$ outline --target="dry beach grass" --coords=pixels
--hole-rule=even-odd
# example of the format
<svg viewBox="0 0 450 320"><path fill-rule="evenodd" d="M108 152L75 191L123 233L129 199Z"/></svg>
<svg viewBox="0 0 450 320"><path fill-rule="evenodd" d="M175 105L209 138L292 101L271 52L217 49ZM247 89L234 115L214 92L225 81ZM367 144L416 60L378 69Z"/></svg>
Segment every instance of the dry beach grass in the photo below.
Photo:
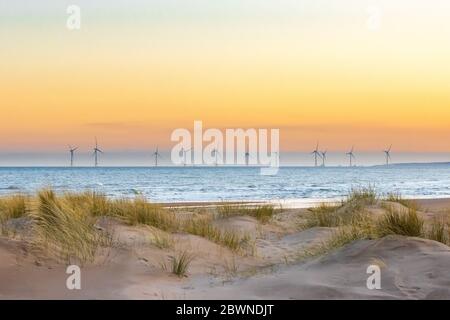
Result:
<svg viewBox="0 0 450 320"><path fill-rule="evenodd" d="M388 245L390 237L402 237L395 241L403 244L393 251L382 251L385 260L394 259L395 264L402 263L392 257L413 244L424 250L432 250L428 253L435 258L430 263L439 266L450 257L449 244L450 234L449 203L444 203L439 210L423 208L417 202L403 199L400 195L378 195L372 187L351 190L346 198L339 204L324 204L308 209L285 209L263 204L252 205L236 203L222 203L201 208L165 207L152 203L141 197L133 199L110 199L104 195L92 192L56 194L53 190L42 190L35 196L18 195L0 198L0 221L2 233L0 240L0 286L0 297L44 297L21 291L20 281L29 281L37 285L46 279L51 297L66 297L67 293L59 289L53 282L66 265L75 263L81 265L93 279L91 291L81 292L79 297L89 297L90 292L97 297L110 297L112 283L102 280L102 274L111 274L121 295L132 298L143 298L149 291L154 298L179 298L186 293L183 283L187 281L196 289L189 291L193 298L202 298L206 291L208 297L235 298L252 288L259 295L259 286L266 281L274 281L273 286L281 285L283 274L291 273L297 277L312 272L309 266L319 261L323 264L339 256L349 263L355 256L346 254L375 242ZM311 295L327 296L317 284L305 283L312 280L308 276L304 282L295 284L306 290L312 285ZM449 279L442 273L440 282L422 290L420 294L431 294L440 283L445 284ZM412 248L409 258L420 261L415 266L426 268ZM337 297L347 297L342 290L333 289ZM282 290L273 298L283 298L286 293ZM403 293L392 290L394 297L401 298ZM261 284L252 280L255 276L263 277ZM224 287L221 279L232 282ZM383 261L377 256L373 256L372 261ZM295 296L304 297L299 291ZM330 287L335 278L330 278ZM163 288L164 293L158 292L159 288ZM22 268L10 267L17 264ZM392 266L386 264L386 271Z"/></svg>

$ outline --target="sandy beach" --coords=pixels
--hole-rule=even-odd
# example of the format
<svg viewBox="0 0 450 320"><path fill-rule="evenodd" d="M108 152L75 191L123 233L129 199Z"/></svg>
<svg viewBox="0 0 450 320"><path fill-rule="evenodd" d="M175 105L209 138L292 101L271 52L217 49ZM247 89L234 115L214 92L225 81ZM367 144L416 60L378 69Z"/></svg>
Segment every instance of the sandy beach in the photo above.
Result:
<svg viewBox="0 0 450 320"><path fill-rule="evenodd" d="M446 244L423 237L415 237L392 234L371 239L365 238L352 241L318 253L311 253L334 236L339 227L309 226L305 224L313 212L309 209L282 209L263 221L257 217L241 213L232 214L233 206L229 206L230 214L215 217L211 223L216 230L230 231L246 235L246 245L239 249L230 247L208 237L181 231L167 232L145 224L131 225L115 217L103 216L96 218L95 227L99 230L106 230L113 235L114 241L96 251L94 261L81 263L81 290L68 290L66 286L68 262L60 261L53 256L45 253L33 242L34 232L33 223L28 216L4 221L0 241L0 299L227 299L450 299L450 275L447 270L450 263L450 249ZM436 217L449 214L450 199L413 201L419 216L424 219L425 226ZM378 200L359 209L374 217L381 217L389 206L402 210L406 208L405 204L384 200ZM177 216L213 215L217 204L208 204L205 208L193 207L172 208ZM366 273L368 265L378 265L381 270L381 290L369 290L365 282L370 275ZM181 252L189 253L189 263L185 273L180 276L171 271L169 264ZM155 235L169 234L171 240L155 241ZM345 204L336 210L347 210Z"/></svg>
<svg viewBox="0 0 450 320"><path fill-rule="evenodd" d="M375 300L362 307L370 314L385 312L378 300L450 300L450 0L344 1L290 0L209 1L205 0L0 1L0 79L0 304L10 305L13 315L27 309L38 315L38 308L18 308L18 300L64 300L67 312L93 315L75 300L108 300L114 308L96 302L100 314L137 311L114 301L126 300L126 305L142 305L144 317L185 318L285 318L284 313L301 318L310 304L312 312L364 316L341 300ZM65 315L45 301L43 315ZM413 307L398 304L402 316L424 305L412 302ZM318 304L297 300L327 300Z"/></svg>

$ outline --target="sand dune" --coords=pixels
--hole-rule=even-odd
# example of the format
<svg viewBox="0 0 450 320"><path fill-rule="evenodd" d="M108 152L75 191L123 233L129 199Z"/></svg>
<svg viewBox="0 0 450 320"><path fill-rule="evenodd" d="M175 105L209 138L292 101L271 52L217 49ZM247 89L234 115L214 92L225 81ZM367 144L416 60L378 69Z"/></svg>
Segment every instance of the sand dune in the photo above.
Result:
<svg viewBox="0 0 450 320"><path fill-rule="evenodd" d="M308 211L304 209L288 209L279 214L269 223L261 223L251 216L234 216L214 220L214 225L221 230L236 230L250 235L249 241L253 243L254 253L239 253L205 238L187 233L172 233L173 247L159 248L151 241L154 228L146 226L129 226L118 220L110 218L99 218L97 228L107 229L115 235L116 243L113 247L100 251L95 262L82 266L82 290L68 290L65 285L67 277L66 266L42 255L30 245L29 228L22 228L30 223L22 220L9 225L16 230L13 237L0 236L0 299L49 299L53 298L64 299L450 299L450 247L441 243L416 237L389 236L374 240L357 240L319 257L299 260L299 253L316 246L331 237L335 229L327 227L298 228ZM188 277L179 278L161 267L170 257L183 250L187 250L196 256L189 267ZM369 290L365 284L369 276L366 272L369 265L378 265L381 269L381 290ZM448 204L426 202L421 213L425 218L442 212ZM383 214L382 206L377 204L366 207L367 212L375 216Z"/></svg>
<svg viewBox="0 0 450 320"><path fill-rule="evenodd" d="M450 248L442 244L433 241L416 238L409 238L397 236L390 236L379 240L363 241L357 241L329 255L304 264L295 265L283 268L271 274L243 280L237 280L230 284L222 286L216 286L191 293L190 297L201 298L209 297L215 299L239 298L262 299L433 299L450 299L450 274L447 269L450 264ZM381 290L369 290L366 286L367 277L366 270L370 264L381 264Z"/></svg>

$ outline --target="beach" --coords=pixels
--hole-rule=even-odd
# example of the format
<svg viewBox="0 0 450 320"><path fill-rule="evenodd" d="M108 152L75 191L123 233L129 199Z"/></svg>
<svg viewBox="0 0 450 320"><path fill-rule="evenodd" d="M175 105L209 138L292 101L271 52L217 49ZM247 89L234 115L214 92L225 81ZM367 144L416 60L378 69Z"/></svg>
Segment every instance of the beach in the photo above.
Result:
<svg viewBox="0 0 450 320"><path fill-rule="evenodd" d="M450 1L399 0L395 1L279 1L133 0L87 1L0 1L1 48L0 56L0 303L8 299L15 315L19 311L16 300L81 300L109 300L113 307L96 305L102 314L136 311L115 301L153 300L140 305L145 316L222 318L231 317L287 318L282 314L302 316L309 306L316 315L326 312L360 316L356 309L332 302L332 308L300 300L450 300ZM414 302L401 310L413 313L423 305ZM78 304L67 311L93 315ZM60 314L46 301L44 315ZM378 305L364 311L371 313L386 311ZM30 310L40 313L35 302Z"/></svg>
<svg viewBox="0 0 450 320"><path fill-rule="evenodd" d="M245 299L450 299L450 275L447 268L450 263L450 249L443 239L432 240L430 234L437 217L447 219L450 211L450 199L405 200L400 198L374 199L366 194L359 194L336 206L324 205L314 208L273 208L245 206L238 204L215 203L190 206L170 206L171 214L180 218L187 227L168 228L169 222L131 223L126 219L111 215L96 215L94 225L97 231L110 233L112 241L96 248L92 261L70 258L66 260L39 247L34 239L36 230L31 219L27 216L3 221L0 242L0 299ZM380 221L387 212L405 214L413 209L424 222L423 235L411 236L392 232L376 236L359 235L342 241L336 241L338 232L350 226L347 222L318 222L314 219L325 213L327 217L336 214L343 217L351 213L353 222L361 212L375 221ZM66 284L68 278L67 265L79 265L81 272L81 289L69 290ZM367 267L376 265L381 271L381 289L369 289ZM174 261L184 254L187 262L186 268L177 274L174 269ZM189 221L208 221L208 231L201 231ZM226 237L231 234L241 236L237 242ZM211 235L210 229L222 236Z"/></svg>

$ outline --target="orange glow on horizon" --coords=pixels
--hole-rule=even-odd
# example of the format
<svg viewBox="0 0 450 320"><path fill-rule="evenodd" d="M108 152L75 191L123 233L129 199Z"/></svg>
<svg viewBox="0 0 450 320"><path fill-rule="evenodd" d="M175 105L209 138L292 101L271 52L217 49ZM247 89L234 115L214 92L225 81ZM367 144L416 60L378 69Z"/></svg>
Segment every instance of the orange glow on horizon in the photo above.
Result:
<svg viewBox="0 0 450 320"><path fill-rule="evenodd" d="M192 25L180 26L168 24L152 28L143 26L113 26L109 29L102 25L92 25L76 34L50 26L40 29L23 26L13 28L8 37L2 40L0 55L0 136L0 150L56 150L68 144L91 146L94 136L99 137L105 147L118 150L147 148L157 144L164 148L170 148L170 131L182 127L192 129L193 120L202 120L206 127L280 128L281 148L286 151L307 150L319 139L331 150L343 150L356 143L361 150L378 150L386 144L394 143L398 150L420 152L444 152L450 150L450 43L430 25L419 33L398 27L390 29L390 21L378 34L336 23L330 26L316 24L298 26L268 25L263 31L251 25L239 24L224 29Z"/></svg>

